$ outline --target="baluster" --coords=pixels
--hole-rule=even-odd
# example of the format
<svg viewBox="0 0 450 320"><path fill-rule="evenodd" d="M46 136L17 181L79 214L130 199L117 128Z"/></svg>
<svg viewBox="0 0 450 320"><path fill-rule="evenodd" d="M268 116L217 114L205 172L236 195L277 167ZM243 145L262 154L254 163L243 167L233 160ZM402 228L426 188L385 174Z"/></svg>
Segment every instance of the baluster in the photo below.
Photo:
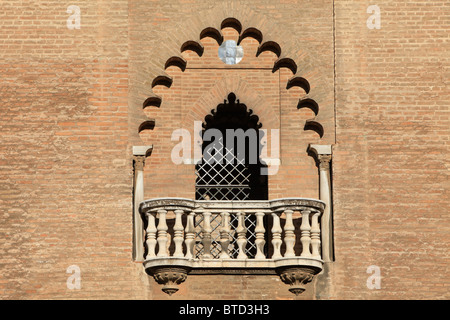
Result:
<svg viewBox="0 0 450 320"><path fill-rule="evenodd" d="M255 214L257 219L256 224L255 231L256 237L255 244L257 248L257 252L255 256L255 259L265 259L266 257L264 253L265 237L264 239L265 231L264 225L263 221L263 218L265 214L262 212L258 212Z"/></svg>
<svg viewBox="0 0 450 320"><path fill-rule="evenodd" d="M192 212L188 215L186 224L185 235L186 253L185 258L189 259L194 258L194 254L195 236L195 229L194 222L195 214L196 213Z"/></svg>
<svg viewBox="0 0 450 320"><path fill-rule="evenodd" d="M203 258L207 259L211 259L212 258L211 251L211 235L212 229L210 224L211 214L210 212L203 212L203 216L204 218L203 222L202 235L203 237L202 242L204 251Z"/></svg>
<svg viewBox="0 0 450 320"><path fill-rule="evenodd" d="M280 223L280 218L278 213L273 212L272 214L273 220L273 225L271 230L272 234L272 243L274 251L273 254L272 259L281 258L281 243L282 245L281 235L282 231Z"/></svg>
<svg viewBox="0 0 450 320"><path fill-rule="evenodd" d="M170 250L169 250L171 243L171 235L168 231L166 234L167 240L166 247L166 251L170 257Z"/></svg>
<svg viewBox="0 0 450 320"><path fill-rule="evenodd" d="M175 217L174 234L173 240L175 244L175 250L173 256L176 257L182 257L184 256L183 252L184 230L182 222L182 216L184 212L183 210L175 210L174 213L175 213Z"/></svg>
<svg viewBox="0 0 450 320"><path fill-rule="evenodd" d="M155 222L155 218L154 213L147 213L147 218L148 224L146 230L146 240L147 252L146 259L148 259L156 256L155 250L157 241L156 238L156 234L157 230Z"/></svg>
<svg viewBox="0 0 450 320"><path fill-rule="evenodd" d="M285 233L284 241L286 246L286 250L284 256L285 257L295 257L294 247L295 243L295 236L294 232L295 228L293 224L293 217L292 219L293 211L291 210L285 210L286 220L286 221L284 229Z"/></svg>
<svg viewBox="0 0 450 320"><path fill-rule="evenodd" d="M157 256L159 257L163 257L168 256L168 252L167 247L169 240L167 231L168 227L166 222L166 218L167 210L158 210L159 219L158 228L157 226L158 235L157 240L159 247L158 253Z"/></svg>
<svg viewBox="0 0 450 320"><path fill-rule="evenodd" d="M320 239L320 228L318 220L319 222L320 211L315 211L312 217L311 236L312 257L313 258L321 259L320 250L319 250L321 242Z"/></svg>
<svg viewBox="0 0 450 320"><path fill-rule="evenodd" d="M222 250L220 256L221 259L229 259L230 257L228 253L228 249L230 242L230 234L231 230L229 224L230 226L230 214L227 212L223 212L222 214L221 212L222 220L222 226L220 230L220 241Z"/></svg>
<svg viewBox="0 0 450 320"><path fill-rule="evenodd" d="M301 254L302 257L311 257L310 246L311 241L310 234L311 227L309 221L309 216L311 212L310 210L303 210L302 212L301 210L302 218L302 223L300 228L301 232L302 253Z"/></svg>
<svg viewBox="0 0 450 320"><path fill-rule="evenodd" d="M237 259L246 259L248 258L245 252L245 249L247 242L246 236L247 230L245 226L245 213L241 212L240 212L236 215L238 215L238 225L236 229L237 235L237 239L236 241L239 249L239 253L237 257Z"/></svg>

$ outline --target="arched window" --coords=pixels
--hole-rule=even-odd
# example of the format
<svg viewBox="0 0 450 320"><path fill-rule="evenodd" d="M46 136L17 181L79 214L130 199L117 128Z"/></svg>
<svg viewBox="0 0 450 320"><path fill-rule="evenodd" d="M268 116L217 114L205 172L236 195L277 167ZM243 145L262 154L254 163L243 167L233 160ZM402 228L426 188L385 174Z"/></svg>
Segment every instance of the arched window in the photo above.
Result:
<svg viewBox="0 0 450 320"><path fill-rule="evenodd" d="M202 134L204 141L202 147L203 160L196 165L196 200L236 201L253 200L268 200L268 182L267 175L261 175L262 169L265 165L260 159L262 132L258 116L254 115L252 110L247 110L246 105L239 102L234 93L230 93L224 103L218 105L216 110L212 110L210 115L206 116ZM244 217L244 222L247 229L247 237L248 241L245 252L250 259L256 255L255 234L256 219L254 215L249 215ZM221 225L221 216L217 214L211 218L212 234L211 253L216 259L220 254L221 250L219 229ZM228 252L231 257L236 257L238 253L236 229L238 225L238 217L232 214L230 223L231 233L231 241ZM198 256L201 256L203 245L199 240L196 246ZM203 221L202 215L194 222L198 228ZM201 239L202 234L199 227L196 239Z"/></svg>
<svg viewBox="0 0 450 320"><path fill-rule="evenodd" d="M206 116L203 126L203 137L209 136L211 141L204 141L202 147L203 159L196 167L196 200L268 200L268 183L266 175L261 175L261 169L265 166L259 159L260 155L262 134L259 130L262 126L259 122L258 116L254 115L252 110L247 110L246 104L241 104L234 93L230 93L224 103L218 105L216 110L212 110L210 115Z"/></svg>

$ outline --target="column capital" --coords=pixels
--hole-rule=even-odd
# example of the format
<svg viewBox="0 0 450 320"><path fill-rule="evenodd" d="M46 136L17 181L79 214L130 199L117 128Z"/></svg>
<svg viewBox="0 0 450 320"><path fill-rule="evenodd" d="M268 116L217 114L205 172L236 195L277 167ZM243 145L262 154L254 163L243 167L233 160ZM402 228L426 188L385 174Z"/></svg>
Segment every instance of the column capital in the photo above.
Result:
<svg viewBox="0 0 450 320"><path fill-rule="evenodd" d="M139 171L143 171L144 170L145 162L145 157L143 156L134 156L133 158L134 162L134 166L135 170Z"/></svg>
<svg viewBox="0 0 450 320"><path fill-rule="evenodd" d="M318 158L318 165L320 170L329 170L330 166L330 162L332 158L332 156L330 155L319 155Z"/></svg>
<svg viewBox="0 0 450 320"><path fill-rule="evenodd" d="M153 146L133 146L133 159L135 163L135 170L142 171L143 171L145 163L145 158L151 155L153 148Z"/></svg>
<svg viewBox="0 0 450 320"><path fill-rule="evenodd" d="M307 150L310 155L314 157L319 168L319 169L324 170L329 170L329 164L332 158L332 145L324 145L310 144Z"/></svg>

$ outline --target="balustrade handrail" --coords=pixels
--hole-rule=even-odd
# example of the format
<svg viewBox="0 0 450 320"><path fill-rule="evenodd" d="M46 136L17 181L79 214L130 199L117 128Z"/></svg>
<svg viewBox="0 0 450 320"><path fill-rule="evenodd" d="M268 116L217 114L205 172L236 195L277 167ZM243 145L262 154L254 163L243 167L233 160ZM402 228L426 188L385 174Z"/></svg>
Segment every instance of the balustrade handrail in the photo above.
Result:
<svg viewBox="0 0 450 320"><path fill-rule="evenodd" d="M158 198L141 202L140 211L145 216L147 223L145 244L147 249L146 260L177 258L196 260L195 244L201 242L202 248L201 260L216 259L230 259L241 260L249 258L246 252L248 230L245 223L245 216L254 215L254 237L253 242L256 252L253 258L257 260L273 260L285 258L303 258L321 260L320 245L320 217L326 205L321 201L313 199L295 198L286 198L271 200L239 201L214 201L196 200L181 198ZM215 234L220 238L215 240L216 247L220 243L220 256L212 257L212 238L211 217L220 215L221 223ZM271 236L270 243L272 251L271 257L266 256L264 248L269 232ZM301 226L296 230L293 221L293 212L300 212L301 220ZM271 229L266 230L263 220L265 215L270 215L272 219ZM238 225L234 227L233 239L231 238L230 219L231 215L235 216ZM231 256L228 251L232 239L237 251L237 256ZM195 216L202 216L202 224L200 232L195 224ZM170 231L167 222L168 213L175 222ZM294 247L301 243L301 255L296 254ZM282 228L280 217L283 213L285 222ZM170 251L169 246L173 242L175 248ZM202 238L198 241L198 236L201 231Z"/></svg>
<svg viewBox="0 0 450 320"><path fill-rule="evenodd" d="M323 212L325 206L324 202L316 199L300 198L283 198L271 200L235 200L237 201L229 200L225 201L213 200L194 200L186 198L168 198L155 198L141 202L139 210L143 214L161 209L170 210L182 209L197 210L208 210L216 212L219 212L223 210L230 210L233 212L237 212L240 210L244 210L253 213L262 210L266 212L282 211L288 208L295 210L299 210L306 207Z"/></svg>

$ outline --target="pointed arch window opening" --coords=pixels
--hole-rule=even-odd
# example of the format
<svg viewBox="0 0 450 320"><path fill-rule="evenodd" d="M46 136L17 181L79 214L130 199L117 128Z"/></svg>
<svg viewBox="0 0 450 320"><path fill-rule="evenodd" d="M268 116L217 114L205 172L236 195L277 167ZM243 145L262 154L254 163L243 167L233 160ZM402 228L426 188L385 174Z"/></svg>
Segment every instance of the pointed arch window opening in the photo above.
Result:
<svg viewBox="0 0 450 320"><path fill-rule="evenodd" d="M221 135L218 141L205 141L202 146L203 160L196 167L196 200L218 200L231 201L254 200L268 200L268 181L266 175L261 175L261 169L267 166L260 159L262 132L258 130L263 126L259 122L259 117L253 114L252 109L248 110L245 104L240 103L235 94L230 92L227 103L226 99L223 104L219 104L216 110L212 110L210 115L206 115L203 127L203 136L206 130L213 129L219 130ZM249 135L245 137L245 149L241 150L237 144L238 137L227 135L227 129L236 132L240 129ZM233 139L235 141L227 141L227 137Z"/></svg>
<svg viewBox="0 0 450 320"><path fill-rule="evenodd" d="M262 127L258 116L254 115L252 110L247 110L247 106L241 103L234 93L230 93L227 99L204 118L202 137L207 129L218 129L221 134L217 141L204 141L202 148L203 160L196 165L196 174L195 195L197 200L235 201L258 200L268 200L268 175L261 175L261 169L267 166L260 159L262 132L258 130ZM212 214L211 219L211 253L214 258L218 258L222 250L220 242L220 228L222 223L220 214ZM249 258L254 258L256 251L255 241L256 237L255 229L256 225L255 215L247 215L244 219L248 240L245 252ZM237 236L238 216L230 215L231 241L227 251L233 259L238 255ZM196 218L195 225L197 230L196 235L196 258L201 257L203 253L202 236L203 217L201 215ZM249 133L245 137L245 149L240 149L237 145L237 138L233 136L234 141L226 141L231 138L226 132L230 129L235 132L240 129L240 133ZM255 162L255 151L257 154Z"/></svg>

